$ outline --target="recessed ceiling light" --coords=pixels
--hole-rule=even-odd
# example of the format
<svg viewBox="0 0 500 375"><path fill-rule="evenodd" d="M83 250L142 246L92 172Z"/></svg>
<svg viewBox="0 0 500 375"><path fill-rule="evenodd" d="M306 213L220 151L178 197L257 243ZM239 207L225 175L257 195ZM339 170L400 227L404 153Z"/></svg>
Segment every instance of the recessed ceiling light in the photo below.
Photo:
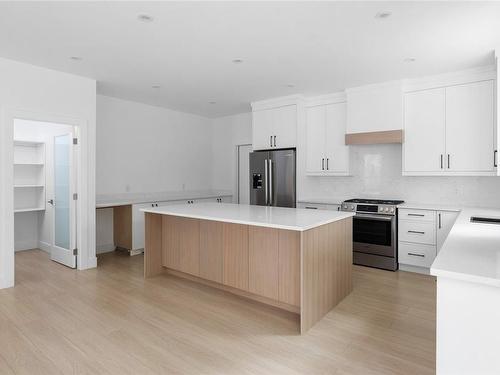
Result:
<svg viewBox="0 0 500 375"><path fill-rule="evenodd" d="M375 18L380 19L385 19L391 16L392 13L387 11L383 11L385 12L378 12L375 16Z"/></svg>
<svg viewBox="0 0 500 375"><path fill-rule="evenodd" d="M406 58L403 60L405 63L409 63L414 62L417 60L414 58Z"/></svg>
<svg viewBox="0 0 500 375"><path fill-rule="evenodd" d="M243 59L239 58L235 58L237 59L233 59L232 62L235 64L239 64L243 63Z"/></svg>
<svg viewBox="0 0 500 375"><path fill-rule="evenodd" d="M154 89L158 89L162 87L161 86L157 84L150 86Z"/></svg>
<svg viewBox="0 0 500 375"><path fill-rule="evenodd" d="M212 105L216 104L216 101L210 101L208 102L211 106Z"/></svg>
<svg viewBox="0 0 500 375"><path fill-rule="evenodd" d="M83 59L82 57L76 56L70 56L70 59L74 61L82 61Z"/></svg>
<svg viewBox="0 0 500 375"><path fill-rule="evenodd" d="M138 20L142 22L149 23L147 22L151 22L155 19L153 17L147 14L139 14L137 17Z"/></svg>

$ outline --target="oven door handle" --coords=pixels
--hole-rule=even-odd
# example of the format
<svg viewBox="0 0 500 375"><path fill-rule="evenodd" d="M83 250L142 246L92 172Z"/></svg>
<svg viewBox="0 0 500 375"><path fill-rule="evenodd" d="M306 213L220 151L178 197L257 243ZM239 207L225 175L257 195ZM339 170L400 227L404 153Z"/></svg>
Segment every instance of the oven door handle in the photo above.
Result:
<svg viewBox="0 0 500 375"><path fill-rule="evenodd" d="M355 218L367 220L389 221L392 221L394 217L394 216L373 215L357 214L353 217Z"/></svg>

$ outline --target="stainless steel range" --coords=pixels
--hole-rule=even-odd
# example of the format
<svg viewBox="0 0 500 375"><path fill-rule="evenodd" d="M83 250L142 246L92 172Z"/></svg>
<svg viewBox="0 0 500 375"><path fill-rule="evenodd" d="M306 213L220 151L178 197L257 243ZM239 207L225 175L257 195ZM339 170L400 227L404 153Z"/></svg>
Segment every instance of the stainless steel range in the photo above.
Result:
<svg viewBox="0 0 500 375"><path fill-rule="evenodd" d="M342 211L354 212L357 214L353 218L353 263L355 264L390 270L394 271L398 269L397 248L397 206L405 201L398 200L355 199L351 199L343 202L341 206Z"/></svg>

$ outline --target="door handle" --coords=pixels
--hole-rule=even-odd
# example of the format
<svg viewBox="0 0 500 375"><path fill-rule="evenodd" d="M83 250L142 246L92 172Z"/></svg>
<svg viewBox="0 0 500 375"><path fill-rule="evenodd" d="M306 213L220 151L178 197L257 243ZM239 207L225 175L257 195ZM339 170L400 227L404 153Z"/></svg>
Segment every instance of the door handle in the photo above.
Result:
<svg viewBox="0 0 500 375"><path fill-rule="evenodd" d="M267 205L269 204L268 193L269 176L268 171L268 159L265 159L265 196L265 205Z"/></svg>
<svg viewBox="0 0 500 375"><path fill-rule="evenodd" d="M272 136L270 136L270 147L272 147Z"/></svg>
<svg viewBox="0 0 500 375"><path fill-rule="evenodd" d="M424 257L426 256L424 254L412 253L408 252L407 254L411 256Z"/></svg>
<svg viewBox="0 0 500 375"><path fill-rule="evenodd" d="M498 150L494 150L494 167L498 167L497 158Z"/></svg>
<svg viewBox="0 0 500 375"><path fill-rule="evenodd" d="M276 135L274 135L274 147L276 147Z"/></svg>
<svg viewBox="0 0 500 375"><path fill-rule="evenodd" d="M441 223L441 213L438 213L438 227L440 230L442 226Z"/></svg>
<svg viewBox="0 0 500 375"><path fill-rule="evenodd" d="M324 158L322 158L322 170L324 170Z"/></svg>
<svg viewBox="0 0 500 375"><path fill-rule="evenodd" d="M273 176L272 165L272 161L273 160L269 159L269 181L269 205L273 206Z"/></svg>
<svg viewBox="0 0 500 375"><path fill-rule="evenodd" d="M447 158L448 169L450 169L450 153L449 155L448 153Z"/></svg>
<svg viewBox="0 0 500 375"><path fill-rule="evenodd" d="M326 169L329 170L329 158L327 158L326 161Z"/></svg>
<svg viewBox="0 0 500 375"><path fill-rule="evenodd" d="M440 166L442 170L443 168L443 154L441 154L440 157Z"/></svg>
<svg viewBox="0 0 500 375"><path fill-rule="evenodd" d="M49 204L54 205L54 201L55 200L51 199L47 201Z"/></svg>

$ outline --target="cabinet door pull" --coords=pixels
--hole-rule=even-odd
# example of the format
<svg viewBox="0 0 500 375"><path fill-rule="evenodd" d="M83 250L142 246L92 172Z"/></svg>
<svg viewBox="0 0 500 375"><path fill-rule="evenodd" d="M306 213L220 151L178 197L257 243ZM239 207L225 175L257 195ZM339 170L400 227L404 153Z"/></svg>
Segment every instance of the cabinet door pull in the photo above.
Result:
<svg viewBox="0 0 500 375"><path fill-rule="evenodd" d="M441 225L441 213L438 213L438 227L440 230L442 226Z"/></svg>
<svg viewBox="0 0 500 375"><path fill-rule="evenodd" d="M495 150L494 153L494 167L498 167L497 157L498 153L498 150Z"/></svg>
<svg viewBox="0 0 500 375"><path fill-rule="evenodd" d="M443 168L443 154L441 154L440 157L440 166L442 170Z"/></svg>
<svg viewBox="0 0 500 375"><path fill-rule="evenodd" d="M274 135L274 147L276 147L276 135Z"/></svg>
<svg viewBox="0 0 500 375"><path fill-rule="evenodd" d="M322 158L322 170L324 170L324 158Z"/></svg>
<svg viewBox="0 0 500 375"><path fill-rule="evenodd" d="M422 235L426 233L422 231L420 231L408 230L408 233L421 234L422 234Z"/></svg>
<svg viewBox="0 0 500 375"><path fill-rule="evenodd" d="M408 252L407 254L411 256L421 257L424 258L425 256L424 254L412 253Z"/></svg>
<svg viewBox="0 0 500 375"><path fill-rule="evenodd" d="M272 147L272 136L270 136L270 147Z"/></svg>
<svg viewBox="0 0 500 375"><path fill-rule="evenodd" d="M326 169L329 170L329 158L327 158L326 161Z"/></svg>
<svg viewBox="0 0 500 375"><path fill-rule="evenodd" d="M317 207L305 206L306 209L317 209Z"/></svg>
<svg viewBox="0 0 500 375"><path fill-rule="evenodd" d="M448 169L450 169L450 153L449 155L448 153L447 158Z"/></svg>
<svg viewBox="0 0 500 375"><path fill-rule="evenodd" d="M424 216L426 215L422 214L417 214L409 213L408 216L425 217Z"/></svg>

